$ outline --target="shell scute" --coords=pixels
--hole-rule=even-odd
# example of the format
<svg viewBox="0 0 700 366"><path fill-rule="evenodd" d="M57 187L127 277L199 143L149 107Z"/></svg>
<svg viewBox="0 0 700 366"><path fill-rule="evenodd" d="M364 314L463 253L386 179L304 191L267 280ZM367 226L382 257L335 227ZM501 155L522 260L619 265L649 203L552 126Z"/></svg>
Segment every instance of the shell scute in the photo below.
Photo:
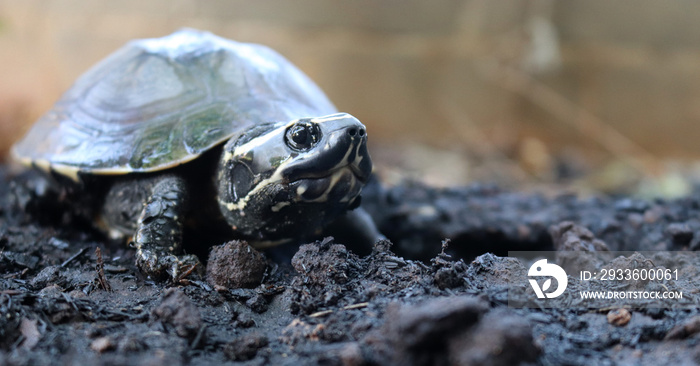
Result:
<svg viewBox="0 0 700 366"><path fill-rule="evenodd" d="M265 46L235 42L201 31L186 29L165 37L132 41L83 74L48 113L40 118L25 137L13 147L12 154L24 163L45 162L64 171L100 174L116 174L162 170L194 159L212 147L261 123L332 114L336 109L321 90L302 72L283 57Z"/></svg>

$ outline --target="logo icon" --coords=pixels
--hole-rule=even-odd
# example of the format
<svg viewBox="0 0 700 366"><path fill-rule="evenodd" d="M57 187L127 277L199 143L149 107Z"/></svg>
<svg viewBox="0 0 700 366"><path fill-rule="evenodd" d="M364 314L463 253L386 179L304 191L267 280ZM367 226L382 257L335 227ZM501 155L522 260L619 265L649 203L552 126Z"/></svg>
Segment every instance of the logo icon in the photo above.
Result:
<svg viewBox="0 0 700 366"><path fill-rule="evenodd" d="M541 289L536 279L528 279L531 285L536 294L539 299L548 298L555 298L561 295L566 289L568 282L566 272L559 266L555 264L547 263L547 259L542 259L537 261L529 268L528 277L551 277L543 282ZM552 276L557 282L557 287L555 291L545 292L545 291L549 290L552 284Z"/></svg>

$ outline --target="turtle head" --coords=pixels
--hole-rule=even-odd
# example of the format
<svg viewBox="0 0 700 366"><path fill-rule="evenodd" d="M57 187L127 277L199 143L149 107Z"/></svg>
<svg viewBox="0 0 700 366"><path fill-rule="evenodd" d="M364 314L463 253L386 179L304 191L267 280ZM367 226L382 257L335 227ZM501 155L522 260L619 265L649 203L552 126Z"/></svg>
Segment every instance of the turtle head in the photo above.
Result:
<svg viewBox="0 0 700 366"><path fill-rule="evenodd" d="M253 240L268 241L299 237L312 234L348 210L358 206L361 190L371 174L372 164L367 148L367 136L365 126L353 116L343 113L315 118L304 118L288 122L265 124L255 127L242 136L228 141L225 145L219 166L218 178L218 199L223 215L231 226L243 236Z"/></svg>

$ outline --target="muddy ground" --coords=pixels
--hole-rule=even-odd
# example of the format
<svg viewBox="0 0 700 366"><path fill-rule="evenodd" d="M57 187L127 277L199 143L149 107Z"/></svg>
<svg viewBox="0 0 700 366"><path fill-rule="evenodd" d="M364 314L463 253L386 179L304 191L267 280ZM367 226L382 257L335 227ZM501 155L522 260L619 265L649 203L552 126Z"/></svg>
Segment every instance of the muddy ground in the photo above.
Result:
<svg viewBox="0 0 700 366"><path fill-rule="evenodd" d="M501 191L497 187L477 185L452 189L437 189L409 183L385 189L375 182L365 191L363 202L389 239L369 248L353 245L352 239L328 238L296 247L279 248L263 257L249 251L244 243L234 242L218 248L205 276L190 275L177 283L156 283L144 278L134 267L134 252L122 243L112 242L87 224L54 213L36 212L24 194L17 195L16 182L0 168L0 365L82 364L177 365L187 364L308 365L517 365L696 364L700 362L700 315L698 309L517 309L508 307L508 280L525 277L526 267L506 256L508 250L697 250L700 246L700 198L648 202L625 198L580 198L565 194L552 199L540 195Z"/></svg>

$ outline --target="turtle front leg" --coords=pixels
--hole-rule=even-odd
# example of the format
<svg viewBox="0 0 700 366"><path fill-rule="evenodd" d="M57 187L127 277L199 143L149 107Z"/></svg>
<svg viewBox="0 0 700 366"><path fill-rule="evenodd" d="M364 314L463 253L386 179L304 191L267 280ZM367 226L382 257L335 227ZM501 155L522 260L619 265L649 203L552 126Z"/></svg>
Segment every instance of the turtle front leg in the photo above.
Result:
<svg viewBox="0 0 700 366"><path fill-rule="evenodd" d="M178 256L182 250L183 223L188 200L187 187L183 179L172 175L165 175L155 180L138 219L134 241L137 252L136 265L146 274L156 279L164 279L168 277L175 279L181 276L183 272L200 263L195 255L184 255Z"/></svg>

